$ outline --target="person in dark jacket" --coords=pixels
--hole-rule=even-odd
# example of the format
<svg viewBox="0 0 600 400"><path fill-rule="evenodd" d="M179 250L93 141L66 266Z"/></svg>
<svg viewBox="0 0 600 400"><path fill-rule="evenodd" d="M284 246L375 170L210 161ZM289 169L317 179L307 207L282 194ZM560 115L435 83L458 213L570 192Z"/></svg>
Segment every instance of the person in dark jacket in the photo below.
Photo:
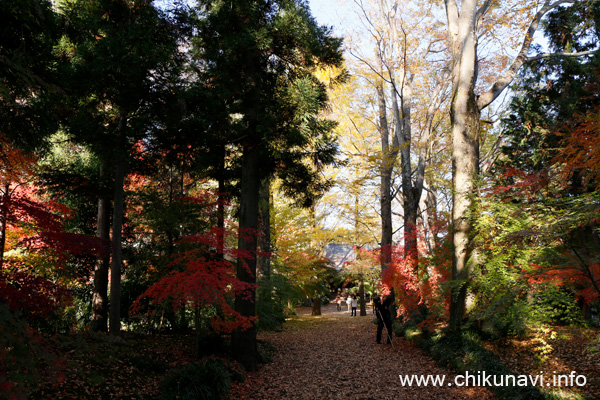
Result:
<svg viewBox="0 0 600 400"><path fill-rule="evenodd" d="M377 333L376 340L379 345L381 343L382 333L384 326L385 326L387 333L387 344L391 344L392 332L392 321L390 312L389 308L393 301L393 296L383 296L383 299L378 296L374 299L376 318L377 316Z"/></svg>

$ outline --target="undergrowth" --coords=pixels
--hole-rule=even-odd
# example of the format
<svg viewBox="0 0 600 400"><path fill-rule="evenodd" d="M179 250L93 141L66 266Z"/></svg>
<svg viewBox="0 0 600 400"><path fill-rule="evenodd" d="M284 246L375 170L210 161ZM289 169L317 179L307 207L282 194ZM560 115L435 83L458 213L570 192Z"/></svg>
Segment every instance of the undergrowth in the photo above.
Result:
<svg viewBox="0 0 600 400"><path fill-rule="evenodd" d="M470 330L464 330L457 332L451 332L447 330L438 331L432 334L424 331L417 335L411 327L407 329L399 329L398 333L402 333L407 339L414 340L416 344L429 354L440 366L448 368L457 373L463 374L468 373L475 376L481 375L485 371L486 376L491 376L491 382L494 382L494 375L499 383L501 376L511 375L516 376L520 375L505 366L497 355L483 346L480 337L476 331ZM550 400L565 399L562 395L544 391L536 386L498 386L490 385L489 388L499 400Z"/></svg>

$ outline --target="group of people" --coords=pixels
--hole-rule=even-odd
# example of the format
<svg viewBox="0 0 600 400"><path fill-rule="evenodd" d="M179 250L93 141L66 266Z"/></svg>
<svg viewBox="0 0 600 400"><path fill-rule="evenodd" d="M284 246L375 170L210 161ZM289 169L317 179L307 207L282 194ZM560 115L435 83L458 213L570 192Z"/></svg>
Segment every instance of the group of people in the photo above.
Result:
<svg viewBox="0 0 600 400"><path fill-rule="evenodd" d="M339 294L336 299L337 307L337 311L342 311L342 302L346 302L347 306L347 311L351 311L351 316L355 316L358 314L356 314L358 303L358 299L357 301L356 295L348 295L346 299L344 300Z"/></svg>
<svg viewBox="0 0 600 400"><path fill-rule="evenodd" d="M392 321L390 307L394 300L393 295L384 295L381 297L376 294L373 298L373 312L377 319L377 327L376 342L381 345L382 341L383 328L386 329L387 338L386 343L391 345L392 337ZM356 295L348 295L345 300L341 295L336 296L337 311L342 311L342 303L347 303L347 311L351 311L351 316L357 316L357 311L358 301Z"/></svg>

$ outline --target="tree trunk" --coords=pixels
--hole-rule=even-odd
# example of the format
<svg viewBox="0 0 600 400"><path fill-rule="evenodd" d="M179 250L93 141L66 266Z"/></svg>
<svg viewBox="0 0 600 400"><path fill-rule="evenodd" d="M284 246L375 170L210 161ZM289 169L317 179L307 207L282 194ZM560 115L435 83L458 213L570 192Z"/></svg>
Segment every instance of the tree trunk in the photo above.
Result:
<svg viewBox="0 0 600 400"><path fill-rule="evenodd" d="M2 200L0 206L0 273L3 269L4 257L4 253L6 241L6 231L8 220L9 207L10 195L10 184L6 182L3 186Z"/></svg>
<svg viewBox="0 0 600 400"><path fill-rule="evenodd" d="M320 316L322 313L321 309L322 301L321 303L321 299L316 293L316 298L315 296L312 300L312 310L311 315L314 316Z"/></svg>
<svg viewBox="0 0 600 400"><path fill-rule="evenodd" d="M452 107L453 143L453 208L452 212L453 230L453 251L452 278L454 282L450 310L450 325L452 329L457 329L460 325L464 315L466 302L467 286L470 278L469 261L473 249L470 236L472 222L469 213L472 207L473 197L476 190L475 183L478 176L479 154L479 114L475 106L473 94L470 99L462 100L468 103L466 107L457 104Z"/></svg>
<svg viewBox="0 0 600 400"><path fill-rule="evenodd" d="M359 289L360 309L360 316L367 316L366 309L365 293L364 286L364 279L363 274L359 274Z"/></svg>
<svg viewBox="0 0 600 400"><path fill-rule="evenodd" d="M108 298L107 294L108 284L108 274L110 266L110 252L107 248L104 253L98 256L94 268L93 292L92 303L92 313L91 330L94 332L107 332L108 328ZM110 243L110 201L103 192L98 200L97 229L97 237L104 243ZM104 176L104 164L100 169L100 177L102 182Z"/></svg>
<svg viewBox="0 0 600 400"><path fill-rule="evenodd" d="M403 82L401 96L401 105L398 104L398 95L396 92L396 84L394 83L392 91L392 103L396 128L396 136L400 137L398 141L400 150L403 203L404 241L404 257L411 260L411 265L414 267L416 256L416 226L418 199L415 200L415 193L413 189L411 159L411 142L412 138L411 127L411 94L410 85ZM394 79L392 75L392 83Z"/></svg>
<svg viewBox="0 0 600 400"><path fill-rule="evenodd" d="M218 187L217 214L217 223L218 231L217 236L217 251L219 258L224 259L225 230L225 202L226 198L225 187L225 159L226 155L224 146L220 146L219 151Z"/></svg>
<svg viewBox="0 0 600 400"><path fill-rule="evenodd" d="M544 0L533 18L523 38L521 46L511 66L494 83L489 90L475 97L474 91L478 74L477 56L478 22L483 20L483 16L496 4L491 1L480 2L480 9L477 0L445 0L445 4L452 61L452 79L453 91L451 108L453 175L453 208L452 213L453 233L453 257L452 278L454 282L450 311L450 329L459 329L465 311L467 286L470 277L469 263L477 263L472 258L472 245L469 237L471 225L467 212L472 208L472 197L475 193L475 183L479 173L479 156L480 112L499 96L511 83L524 63L537 58L527 58L536 30L544 17L548 12L568 2Z"/></svg>
<svg viewBox="0 0 600 400"><path fill-rule="evenodd" d="M259 209L258 224L259 228L258 237L258 244L257 267L260 275L263 279L268 280L270 279L271 259L271 236L270 211L271 207L270 202L270 181L267 177L261 183L259 195Z"/></svg>
<svg viewBox="0 0 600 400"><path fill-rule="evenodd" d="M452 278L453 282L450 309L450 328L456 330L460 328L465 311L467 290L470 277L469 260L472 249L470 238L471 222L469 216L474 193L476 189L475 184L478 175L479 157L479 110L477 106L474 91L477 72L476 0L469 0L462 3L460 15L451 8L455 3L446 2L449 8L447 9L452 47L452 59L453 91L451 105L452 147L453 195L452 224L453 246Z"/></svg>
<svg viewBox="0 0 600 400"><path fill-rule="evenodd" d="M381 183L380 198L382 230L381 237L381 271L382 277L385 277L385 272L391 264L392 258L392 243L393 238L392 221L392 206L391 183L392 167L395 160L395 154L390 154L389 143L389 129L387 119L386 103L382 83L379 83L376 88L377 90L379 110L379 117L378 128L380 133L382 150L382 163L380 175Z"/></svg>
<svg viewBox="0 0 600 400"><path fill-rule="evenodd" d="M246 259L238 258L237 273L237 278L243 282L254 285L256 281L256 273L257 261L256 257L257 243L256 230L258 222L258 209L260 180L259 176L260 148L255 142L244 145L242 159L242 169L239 223L240 232L238 242L238 249L242 252L247 252L250 256ZM232 351L238 361L249 371L255 371L257 367L256 329L254 325L246 330L237 330L232 333ZM252 317L256 316L255 303L256 294L255 289L251 289L250 293L236 293L235 304L235 310L245 317ZM251 234L250 230L254 230Z"/></svg>
<svg viewBox="0 0 600 400"><path fill-rule="evenodd" d="M120 147L117 152L115 179L114 205L113 212L113 223L111 276L110 307L110 334L119 334L120 330L120 313L121 291L121 275L122 253L122 232L124 205L124 184L126 157L124 146Z"/></svg>

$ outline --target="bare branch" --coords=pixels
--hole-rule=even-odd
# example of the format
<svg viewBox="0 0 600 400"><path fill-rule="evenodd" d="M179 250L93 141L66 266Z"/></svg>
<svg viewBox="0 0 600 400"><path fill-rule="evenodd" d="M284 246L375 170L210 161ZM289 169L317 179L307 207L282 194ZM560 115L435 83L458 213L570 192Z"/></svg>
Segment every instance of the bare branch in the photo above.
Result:
<svg viewBox="0 0 600 400"><path fill-rule="evenodd" d="M571 53L571 52L548 53L544 53L529 57L526 60L526 62L530 62L554 56L561 57L580 57L594 54L599 53L600 49L595 49L597 50L593 50L581 52L575 52Z"/></svg>
<svg viewBox="0 0 600 400"><path fill-rule="evenodd" d="M476 15L476 19L477 23L479 23L481 18L486 14L490 7L493 1L494 0L486 0L484 4L478 9Z"/></svg>
<svg viewBox="0 0 600 400"><path fill-rule="evenodd" d="M572 4L575 0L558 0L550 3L550 0L546 0L541 8L536 14L529 26L519 53L506 73L495 82L489 90L478 97L477 106L481 111L494 101L515 78L518 71L528 59L527 55L531 46L535 32L536 32L543 17L550 11L564 4Z"/></svg>

